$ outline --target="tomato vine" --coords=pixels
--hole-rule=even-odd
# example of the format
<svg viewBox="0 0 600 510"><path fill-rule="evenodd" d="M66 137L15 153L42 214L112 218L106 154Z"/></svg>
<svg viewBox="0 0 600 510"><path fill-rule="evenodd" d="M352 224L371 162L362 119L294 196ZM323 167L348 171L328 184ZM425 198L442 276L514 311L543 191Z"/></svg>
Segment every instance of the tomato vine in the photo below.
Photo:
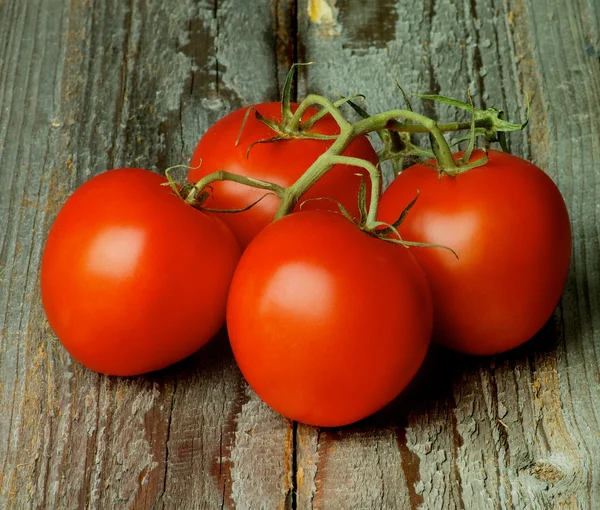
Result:
<svg viewBox="0 0 600 510"><path fill-rule="evenodd" d="M248 116L252 114L273 131L275 136L255 143L275 143L288 139L331 139L333 143L294 183L286 187L267 181L239 175L221 170L207 175L185 188L185 193L180 193L188 204L202 208L202 203L209 195L208 190L212 183L219 181L233 181L277 195L280 201L274 220L278 219L290 213L305 193L337 164L342 164L359 167L367 171L371 180L371 193L369 206L359 204L367 212L358 225L364 230L379 236L383 225L376 219L380 193L381 172L373 164L362 159L342 155L351 143L359 137L375 132L380 136L385 147L379 154L380 161L391 160L397 172L398 162L407 157L435 158L439 172L452 176L485 163L487 159L485 152L481 158L470 161L476 136L485 136L488 141L497 141L505 148L505 133L523 129L529 121L529 108L528 104L526 120L520 124L510 123L503 118L503 112L493 108L479 110L474 107L469 93L469 103L437 95L415 95L421 99L437 101L471 113L471 120L464 122L440 122L413 111L405 92L401 90L407 104L407 109L395 109L370 115L353 101L363 96L343 97L334 102L318 94L309 94L293 113L291 107L291 86L297 66L309 64L294 64L289 71L282 93L282 119L280 123L264 117L251 106L246 112L240 131L240 136ZM469 134L461 140L469 139L469 146L462 158L456 161L443 133L469 130ZM339 134L332 136L315 133L310 131L315 122L325 115L330 115L339 126ZM410 134L428 133L433 150L429 151L411 143ZM362 118L352 123L342 114L340 107L347 102ZM319 111L307 120L302 120L308 110L315 107L320 107ZM387 233L397 225L386 225L383 230ZM235 212L229 209L220 212Z"/></svg>

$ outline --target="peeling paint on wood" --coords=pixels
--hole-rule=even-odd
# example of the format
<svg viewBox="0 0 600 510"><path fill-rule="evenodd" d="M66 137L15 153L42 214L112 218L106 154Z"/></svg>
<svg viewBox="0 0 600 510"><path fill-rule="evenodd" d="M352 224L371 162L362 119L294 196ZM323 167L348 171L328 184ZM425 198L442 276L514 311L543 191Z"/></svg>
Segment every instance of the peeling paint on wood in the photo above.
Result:
<svg viewBox="0 0 600 510"><path fill-rule="evenodd" d="M306 11L311 22L318 26L320 31L320 34L326 38L330 38L340 34L340 29L336 19L339 11L335 4L336 4L336 0L308 0L307 10Z"/></svg>

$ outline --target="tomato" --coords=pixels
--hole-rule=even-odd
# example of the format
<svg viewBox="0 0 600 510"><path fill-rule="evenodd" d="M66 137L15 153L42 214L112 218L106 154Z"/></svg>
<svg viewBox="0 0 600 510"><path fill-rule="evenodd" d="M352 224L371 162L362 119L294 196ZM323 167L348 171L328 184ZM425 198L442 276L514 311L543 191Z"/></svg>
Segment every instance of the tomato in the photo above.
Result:
<svg viewBox="0 0 600 510"><path fill-rule="evenodd" d="M166 181L162 176L141 169L118 169L98 175L79 187L65 203L51 228L44 250L41 271L41 288L43 305L50 325L64 346L76 360L95 371L116 375L134 375L163 368L193 353L211 339L224 323L228 289L240 252L234 236L221 221L189 206L169 188L161 185Z"/></svg>
<svg viewBox="0 0 600 510"><path fill-rule="evenodd" d="M489 151L487 164L452 177L445 175L439 177L437 171L418 163L402 172L383 194L379 215L384 222L393 222L419 189L420 196L398 231L404 239L448 246L458 254L458 260L446 250L418 247L412 251L429 279L434 305L434 338L448 347L464 353L479 355L499 353L520 345L535 335L550 317L558 302L566 281L571 256L571 231L567 209L558 188L542 170L530 163L506 153Z"/></svg>
<svg viewBox="0 0 600 510"><path fill-rule="evenodd" d="M329 140L297 139L255 145L247 155L249 146L257 141L271 138L276 134L252 114L248 118L237 146L235 145L247 108L243 108L231 113L214 124L201 139L193 155L188 180L195 182L205 175L222 170L275 183L284 186L292 185L333 142ZM370 182L365 170L338 164L304 195L303 199L326 197L338 201L356 218L359 214L357 196L360 183L360 173ZM270 194L249 210L238 214L222 214L222 219L230 226L243 249L272 220L279 204L279 198ZM258 190L233 182L218 182L213 184L213 197L205 203L206 207L228 209L242 209L266 194L264 190ZM343 155L366 159L375 165L379 161L367 137L360 137L351 143ZM315 124L312 131L323 134L332 135L339 133L338 125L330 115L326 115ZM273 102L254 106L264 117L281 122L281 104ZM314 201L303 204L302 209L338 209L332 201ZM318 111L311 107L304 118L308 118ZM296 110L298 105L293 103L292 110Z"/></svg>
<svg viewBox="0 0 600 510"><path fill-rule="evenodd" d="M364 234L342 215L327 211L307 211L289 215L269 225L256 237L243 254L233 279L227 307L227 325L234 356L245 378L257 394L271 407L288 418L312 425L335 426L352 423L374 413L395 398L415 375L427 352L432 326L432 306L426 278L408 249Z"/></svg>

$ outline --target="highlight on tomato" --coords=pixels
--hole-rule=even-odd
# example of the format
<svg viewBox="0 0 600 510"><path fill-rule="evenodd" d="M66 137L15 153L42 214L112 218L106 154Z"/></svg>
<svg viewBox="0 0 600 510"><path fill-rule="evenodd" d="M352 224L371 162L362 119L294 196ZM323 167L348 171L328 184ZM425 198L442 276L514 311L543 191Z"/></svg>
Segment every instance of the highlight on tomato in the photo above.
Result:
<svg viewBox="0 0 600 510"><path fill-rule="evenodd" d="M233 279L227 306L227 327L234 356L245 378L257 394L271 407L288 418L312 425L327 426L345 425L366 417L388 404L404 389L422 364L429 344L432 325L432 305L426 278L408 249L365 233L343 216L329 211L306 211L289 215L266 227L250 244L242 256Z"/></svg>
<svg viewBox="0 0 600 510"><path fill-rule="evenodd" d="M282 105L278 102L268 102L236 110L213 124L200 140L192 157L188 179L194 183L209 174L221 170L244 176L268 181L287 188L303 175L312 164L330 148L334 139L291 138L263 143L276 137L275 131L259 118L278 125L282 124ZM221 218L231 228L243 249L265 227L272 222L279 205L279 197L235 182L214 182L212 186L211 196L203 203L207 207L221 209L242 209L264 197L250 209L234 214L221 214ZM368 176L364 170L338 164L307 191L300 201L315 198L328 198L332 201L306 202L303 210L328 208L337 211L336 201L342 204L354 218L358 218L357 196L361 179ZM361 136L353 140L344 152L344 156L357 157L377 165L378 158L367 137ZM331 115L325 115L315 122L308 133L334 136L339 133L339 126ZM307 120L320 111L310 106L302 119ZM290 106L292 114L298 108L298 104L292 102Z"/></svg>
<svg viewBox="0 0 600 510"><path fill-rule="evenodd" d="M75 359L92 370L111 375L135 375L163 368L190 355L209 341L224 324L228 288L240 253L235 237L222 221L188 205L167 186L164 177L146 170L128 168L109 171L93 178L77 189L64 204L51 228L44 250L41 271L42 302L50 325L63 345Z"/></svg>
<svg viewBox="0 0 600 510"><path fill-rule="evenodd" d="M425 164L411 166L396 178L382 196L379 218L386 222L394 221L400 210L420 191L419 198L398 229L403 238L421 242L448 246L456 252L458 259L447 251L413 247L412 252L426 274L431 288L434 308L434 339L452 349L468 354L485 355L503 352L518 346L533 337L551 317L565 286L571 257L571 229L567 209L558 188L547 174L531 163L506 153L490 150L485 164L454 175L438 171Z"/></svg>

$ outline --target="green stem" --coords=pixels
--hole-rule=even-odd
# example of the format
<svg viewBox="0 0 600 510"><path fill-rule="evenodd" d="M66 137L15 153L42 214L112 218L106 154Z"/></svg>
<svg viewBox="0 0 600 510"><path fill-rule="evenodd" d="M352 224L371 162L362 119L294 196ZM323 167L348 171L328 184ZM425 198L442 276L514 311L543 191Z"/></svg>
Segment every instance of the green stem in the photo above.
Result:
<svg viewBox="0 0 600 510"><path fill-rule="evenodd" d="M449 146L443 135L443 131L456 131L471 128L472 122L456 122L439 124L433 120L410 110L394 110L374 115L352 124L344 118L335 104L322 96L311 94L305 98L291 117L282 127L282 132L294 137L299 137L302 118L309 108L315 105L321 106L338 124L340 131L332 145L317 159L297 181L287 188L269 182L242 176L224 171L219 171L205 177L196 183L186 198L186 202L194 203L200 193L213 182L227 180L270 191L276 194L280 199L280 204L274 219L280 218L291 212L302 196L336 164L347 164L362 167L369 172L373 184L372 189L371 202L367 216L367 224L373 224L376 217L379 198L379 172L372 164L358 159L341 156L354 139L372 132L384 130L411 133L430 133L435 154L438 160L440 170L453 174L457 168ZM490 118L475 120L475 127L490 129ZM398 122L398 117L412 121L408 123Z"/></svg>
<svg viewBox="0 0 600 510"><path fill-rule="evenodd" d="M223 170L219 170L208 175L199 180L193 187L185 199L186 203L193 204L203 190L208 187L214 182L221 181L231 181L243 184L254 188L267 190L272 192L281 198L285 195L286 189L279 185L274 183L240 175Z"/></svg>
<svg viewBox="0 0 600 510"><path fill-rule="evenodd" d="M438 154L440 169L453 171L456 167L450 148L436 122L429 118L409 110L395 110L371 116L353 124L346 121L332 102L315 94L307 96L298 108L289 124L289 129L297 129L302 116L308 108L316 104L320 105L327 109L338 123L340 127L340 133L337 139L327 151L321 155L301 177L291 186L284 191L279 207L274 219L278 219L290 213L304 193L311 187L336 164L334 159L341 156L353 139L371 132L386 129L389 122L399 117L412 120L423 125L433 136L439 147Z"/></svg>
<svg viewBox="0 0 600 510"><path fill-rule="evenodd" d="M429 132L429 129L423 125L417 124L407 124L394 120L390 120L385 128L392 131L399 132L405 132L418 134L419 133L425 133ZM471 128L471 121L467 122L462 122L440 123L437 124L438 129L443 132L450 132L468 130ZM490 123L489 119L480 119L475 121L475 127L478 128L490 129Z"/></svg>
<svg viewBox="0 0 600 510"><path fill-rule="evenodd" d="M376 223L380 195L381 177L380 171L371 163L356 157L340 156L332 156L331 161L335 164L340 164L359 167L368 171L371 182L371 193L369 207L365 224L368 228Z"/></svg>
<svg viewBox="0 0 600 510"><path fill-rule="evenodd" d="M298 131L301 123L302 117L311 106L319 105L325 108L332 116L342 130L346 127L352 127L351 123L344 118L334 103L323 97L315 94L310 94L301 103L288 124L283 128L289 132L294 133Z"/></svg>
<svg viewBox="0 0 600 510"><path fill-rule="evenodd" d="M301 197L322 177L335 165L333 157L341 155L355 137L353 128L351 124L347 122L347 126L341 127L341 132L336 141L332 144L330 148L319 157L300 178L289 187L285 189L278 209L275 215L274 220L278 219L290 213L293 209Z"/></svg>
<svg viewBox="0 0 600 510"><path fill-rule="evenodd" d="M299 127L299 131L304 132L311 130L315 123L326 115L328 114L328 110L324 108L312 116L306 121L300 123ZM337 109L342 105L356 99L364 99L364 96L360 94L358 94L348 97L343 97L337 100L332 103Z"/></svg>
<svg viewBox="0 0 600 510"><path fill-rule="evenodd" d="M388 128L389 123L399 117L411 120L420 124L433 136L439 147L438 155L440 167L445 170L450 170L456 167L450 148L439 127L437 122L425 116L409 110L392 110L387 112L374 115L368 118L363 119L354 125L355 136L363 135L370 132ZM404 124L404 126L412 128L415 124Z"/></svg>

